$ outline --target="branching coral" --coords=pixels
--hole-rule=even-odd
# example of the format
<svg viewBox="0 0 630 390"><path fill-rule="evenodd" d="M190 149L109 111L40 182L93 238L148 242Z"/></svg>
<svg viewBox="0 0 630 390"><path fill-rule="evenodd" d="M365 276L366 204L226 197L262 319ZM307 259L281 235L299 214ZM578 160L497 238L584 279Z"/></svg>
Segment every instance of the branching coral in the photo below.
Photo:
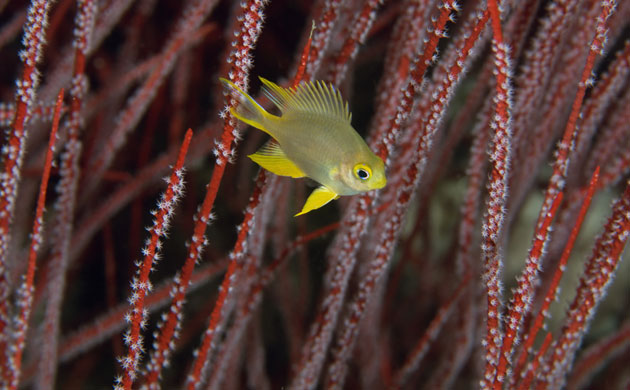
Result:
<svg viewBox="0 0 630 390"><path fill-rule="evenodd" d="M623 258L630 231L630 1L424 0L199 0L177 1L79 0L0 2L0 124L4 130L0 171L0 351L1 388L121 388L301 389L464 388L503 389L619 388L630 385L626 364L630 355L628 259ZM247 130L229 111L237 103L222 91L219 76L256 95L259 86L258 75L288 86L315 79L333 83L350 102L354 125L386 163L389 184L383 189L346 198L304 216L292 217L311 183L277 176L256 168L246 156L264 142L262 133Z"/></svg>

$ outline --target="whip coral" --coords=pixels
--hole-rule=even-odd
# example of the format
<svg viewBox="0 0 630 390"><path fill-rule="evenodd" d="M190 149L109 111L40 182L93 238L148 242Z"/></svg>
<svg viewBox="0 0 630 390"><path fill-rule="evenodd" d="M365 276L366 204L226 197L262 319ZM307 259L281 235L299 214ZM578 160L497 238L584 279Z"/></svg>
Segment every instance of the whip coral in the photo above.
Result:
<svg viewBox="0 0 630 390"><path fill-rule="evenodd" d="M630 230L630 1L603 0L302 0L195 0L179 1L77 0L0 2L0 123L4 135L0 152L0 358L0 388L236 389L408 389L427 388L536 389L630 388L630 266L626 248ZM237 102L223 92L219 78L226 78L271 109L260 90L259 75L288 88L313 79L332 83L350 103L354 126L386 164L387 187L343 199L295 219L312 182L275 176L243 157L259 148L265 137L238 122L229 111Z"/></svg>

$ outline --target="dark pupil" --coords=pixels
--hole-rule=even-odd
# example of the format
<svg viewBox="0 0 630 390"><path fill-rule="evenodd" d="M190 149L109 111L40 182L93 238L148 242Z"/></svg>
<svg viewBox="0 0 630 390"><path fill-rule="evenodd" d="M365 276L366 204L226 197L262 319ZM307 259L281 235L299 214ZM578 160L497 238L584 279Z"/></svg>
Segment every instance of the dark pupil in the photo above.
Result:
<svg viewBox="0 0 630 390"><path fill-rule="evenodd" d="M368 175L367 171L363 170L364 169L359 169L357 173L358 173L358 175L361 179L365 179L369 176Z"/></svg>

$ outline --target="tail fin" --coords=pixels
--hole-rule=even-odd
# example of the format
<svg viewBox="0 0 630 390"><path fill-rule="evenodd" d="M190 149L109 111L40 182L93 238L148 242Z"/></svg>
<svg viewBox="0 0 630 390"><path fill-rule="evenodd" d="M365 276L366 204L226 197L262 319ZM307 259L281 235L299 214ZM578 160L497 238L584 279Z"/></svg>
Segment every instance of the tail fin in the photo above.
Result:
<svg viewBox="0 0 630 390"><path fill-rule="evenodd" d="M265 132L268 132L264 125L265 118L271 116L271 114L267 113L255 100L232 82L223 78L219 78L225 89L239 102L235 107L231 109L232 114L242 121Z"/></svg>

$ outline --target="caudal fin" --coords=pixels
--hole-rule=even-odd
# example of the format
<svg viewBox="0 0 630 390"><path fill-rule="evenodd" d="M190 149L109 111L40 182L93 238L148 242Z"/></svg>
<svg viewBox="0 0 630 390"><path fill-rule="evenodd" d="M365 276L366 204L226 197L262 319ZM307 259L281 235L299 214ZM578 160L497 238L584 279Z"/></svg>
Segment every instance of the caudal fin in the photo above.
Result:
<svg viewBox="0 0 630 390"><path fill-rule="evenodd" d="M230 110L239 120L268 133L268 131L264 126L265 117L272 116L264 110L253 98L232 82L224 78L219 78L225 88L238 102L236 106Z"/></svg>

